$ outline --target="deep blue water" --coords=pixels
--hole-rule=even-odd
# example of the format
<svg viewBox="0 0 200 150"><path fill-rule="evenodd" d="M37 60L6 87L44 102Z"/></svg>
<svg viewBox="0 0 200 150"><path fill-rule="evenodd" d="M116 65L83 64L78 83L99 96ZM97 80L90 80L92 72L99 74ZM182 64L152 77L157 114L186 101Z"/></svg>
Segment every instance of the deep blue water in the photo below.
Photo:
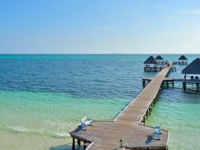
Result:
<svg viewBox="0 0 200 150"><path fill-rule="evenodd" d="M76 97L108 98L112 98L114 97L132 99L135 92L137 93L139 92L134 90L135 85L140 89L142 89L141 84L141 75L145 74L141 71L141 59L134 55L66 55L8 55L0 55L0 71L1 69L0 78L0 90L18 90L39 92L49 92L68 93Z"/></svg>

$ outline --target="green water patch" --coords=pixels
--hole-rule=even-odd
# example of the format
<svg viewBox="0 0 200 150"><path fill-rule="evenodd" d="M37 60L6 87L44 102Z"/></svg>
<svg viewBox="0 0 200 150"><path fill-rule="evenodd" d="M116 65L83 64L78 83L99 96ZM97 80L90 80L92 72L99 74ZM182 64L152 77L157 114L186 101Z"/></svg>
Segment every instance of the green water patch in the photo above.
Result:
<svg viewBox="0 0 200 150"><path fill-rule="evenodd" d="M1 108L0 111L0 129L4 129L19 132L34 133L38 134L51 135L55 133L60 133L64 132L67 133L71 129L75 127L84 116L88 116L94 120L111 120L115 118L129 102L129 101L121 99L80 99L74 98L67 94L60 93L40 92L10 91L0 91L1 98L0 103Z"/></svg>
<svg viewBox="0 0 200 150"><path fill-rule="evenodd" d="M13 91L0 91L0 134L0 142L1 148L5 149L36 150L71 149L71 140L70 136L68 132L75 127L80 123L80 119L87 115L94 120L112 120L128 105L129 101L122 99L85 99L75 98L70 95L63 93L41 92Z"/></svg>

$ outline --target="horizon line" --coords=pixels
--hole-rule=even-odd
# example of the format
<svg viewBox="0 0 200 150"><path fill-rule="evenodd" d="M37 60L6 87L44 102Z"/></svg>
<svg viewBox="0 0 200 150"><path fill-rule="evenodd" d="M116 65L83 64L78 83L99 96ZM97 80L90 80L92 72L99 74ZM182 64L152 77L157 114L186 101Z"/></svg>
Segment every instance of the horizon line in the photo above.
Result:
<svg viewBox="0 0 200 150"><path fill-rule="evenodd" d="M0 55L187 55L185 54L189 55L192 55L196 54L200 55L200 53L0 53Z"/></svg>

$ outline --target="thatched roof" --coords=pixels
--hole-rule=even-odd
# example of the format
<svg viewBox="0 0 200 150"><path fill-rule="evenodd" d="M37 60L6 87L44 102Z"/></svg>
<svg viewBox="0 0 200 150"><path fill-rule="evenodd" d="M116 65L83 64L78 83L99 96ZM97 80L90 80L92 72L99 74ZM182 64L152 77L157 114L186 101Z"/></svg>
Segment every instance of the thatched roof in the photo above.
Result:
<svg viewBox="0 0 200 150"><path fill-rule="evenodd" d="M182 70L182 74L185 74L183 73L188 74L200 74L200 58L195 59L193 62L192 62L186 67Z"/></svg>
<svg viewBox="0 0 200 150"><path fill-rule="evenodd" d="M158 64L157 60L152 56L151 56L143 63L146 64Z"/></svg>
<svg viewBox="0 0 200 150"><path fill-rule="evenodd" d="M159 55L154 59L159 60L163 60L163 58Z"/></svg>
<svg viewBox="0 0 200 150"><path fill-rule="evenodd" d="M178 59L181 60L187 60L187 58L183 55Z"/></svg>

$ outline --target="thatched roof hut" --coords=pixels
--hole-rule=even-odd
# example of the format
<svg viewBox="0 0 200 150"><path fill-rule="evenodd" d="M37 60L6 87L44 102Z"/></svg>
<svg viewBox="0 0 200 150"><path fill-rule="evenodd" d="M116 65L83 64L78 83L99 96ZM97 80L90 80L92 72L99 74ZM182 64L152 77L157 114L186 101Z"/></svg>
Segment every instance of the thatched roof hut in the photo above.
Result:
<svg viewBox="0 0 200 150"><path fill-rule="evenodd" d="M187 60L185 61L189 60L183 55L177 60Z"/></svg>
<svg viewBox="0 0 200 150"><path fill-rule="evenodd" d="M195 59L193 62L192 62L186 67L182 70L182 74L200 74L200 58Z"/></svg>
<svg viewBox="0 0 200 150"><path fill-rule="evenodd" d="M144 64L156 64L157 66L158 63L156 59L152 56L148 57L150 58L146 58L148 59L144 61Z"/></svg>
<svg viewBox="0 0 200 150"><path fill-rule="evenodd" d="M158 60L163 60L163 56L162 58L159 54L155 59Z"/></svg>

